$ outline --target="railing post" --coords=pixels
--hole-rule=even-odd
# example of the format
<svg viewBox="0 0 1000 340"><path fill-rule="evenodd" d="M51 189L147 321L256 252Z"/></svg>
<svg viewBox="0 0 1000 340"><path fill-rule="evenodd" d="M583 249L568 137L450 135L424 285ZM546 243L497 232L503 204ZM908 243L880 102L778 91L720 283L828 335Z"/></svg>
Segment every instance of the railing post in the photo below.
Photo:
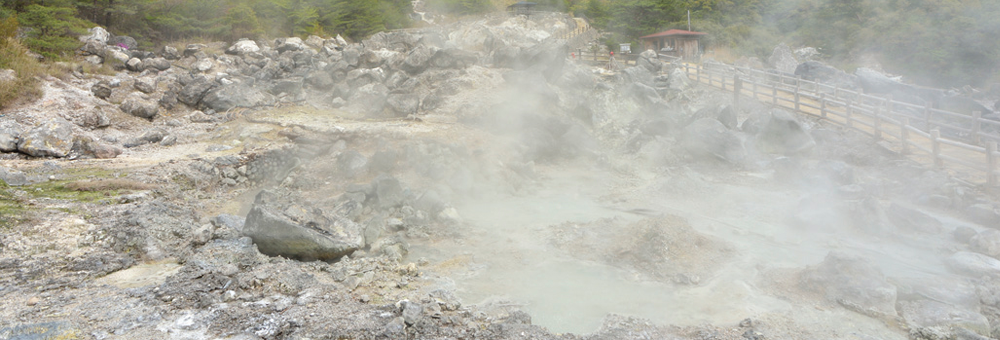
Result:
<svg viewBox="0 0 1000 340"><path fill-rule="evenodd" d="M772 104L776 106L777 104L777 83L772 83Z"/></svg>
<svg viewBox="0 0 1000 340"><path fill-rule="evenodd" d="M845 114L846 122L846 127L849 129L853 127L853 121L852 114L853 108L851 100L849 98L844 100L846 100Z"/></svg>
<svg viewBox="0 0 1000 340"><path fill-rule="evenodd" d="M906 155L910 153L909 146L909 128L908 130L909 122L909 117L902 117L900 121L900 129L901 127L900 133L902 146L901 151L902 155Z"/></svg>
<svg viewBox="0 0 1000 340"><path fill-rule="evenodd" d="M931 114L930 105L929 103L925 103L924 111L924 115L925 131L930 131L931 129L931 124L930 120Z"/></svg>
<svg viewBox="0 0 1000 340"><path fill-rule="evenodd" d="M722 90L726 90L726 78L725 74L720 74L721 86Z"/></svg>
<svg viewBox="0 0 1000 340"><path fill-rule="evenodd" d="M932 144L932 154L935 166L939 167L943 167L943 161L940 156L940 130L937 128L935 128L930 131Z"/></svg>
<svg viewBox="0 0 1000 340"><path fill-rule="evenodd" d="M753 99L756 100L758 99L757 94L757 84L756 80L752 80L752 91Z"/></svg>
<svg viewBox="0 0 1000 340"><path fill-rule="evenodd" d="M827 104L826 103L825 94L821 93L820 95L821 117L826 118L827 116L826 108Z"/></svg>
<svg viewBox="0 0 1000 340"><path fill-rule="evenodd" d="M980 145L980 139L981 119L982 111L974 111L972 116L973 120L971 129L971 133L972 143L975 145Z"/></svg>
<svg viewBox="0 0 1000 340"><path fill-rule="evenodd" d="M987 153L987 167L988 187L994 187L997 185L996 166L996 162L997 142L991 141L987 143L986 155Z"/></svg>
<svg viewBox="0 0 1000 340"><path fill-rule="evenodd" d="M834 89L834 94L833 94L835 98L839 98L840 86L841 85L837 84Z"/></svg>
<svg viewBox="0 0 1000 340"><path fill-rule="evenodd" d="M798 78L796 78L796 85L794 95L794 101L795 99L794 106L795 110L798 111L800 110L800 92L799 94L800 88L800 83Z"/></svg>
<svg viewBox="0 0 1000 340"><path fill-rule="evenodd" d="M880 107L876 107L873 112L873 135L876 140L881 140L881 133L882 135L881 126L881 117L880 119L882 109Z"/></svg>
<svg viewBox="0 0 1000 340"><path fill-rule="evenodd" d="M734 112L739 112L739 106L740 94L742 86L742 82L739 76L740 75L735 75L734 78Z"/></svg>
<svg viewBox="0 0 1000 340"><path fill-rule="evenodd" d="M696 65L696 80L699 84L701 81L701 65Z"/></svg>

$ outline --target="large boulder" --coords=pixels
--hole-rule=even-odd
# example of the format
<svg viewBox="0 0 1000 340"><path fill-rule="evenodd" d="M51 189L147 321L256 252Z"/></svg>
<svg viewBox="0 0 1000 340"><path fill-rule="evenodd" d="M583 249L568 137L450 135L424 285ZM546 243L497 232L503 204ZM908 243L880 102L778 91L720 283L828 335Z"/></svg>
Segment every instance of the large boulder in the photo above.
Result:
<svg viewBox="0 0 1000 340"><path fill-rule="evenodd" d="M26 175L22 172L12 168L7 168L0 165L0 180L7 185L12 186L21 186L30 183Z"/></svg>
<svg viewBox="0 0 1000 340"><path fill-rule="evenodd" d="M521 50L510 67L516 70L526 70L540 73L550 82L557 80L562 71L568 52L568 46L565 40L557 39L549 39L542 42Z"/></svg>
<svg viewBox="0 0 1000 340"><path fill-rule="evenodd" d="M819 82L834 86L851 89L856 87L856 77L852 76L841 70L821 62L815 61L807 61L798 65L795 69L794 74L806 80Z"/></svg>
<svg viewBox="0 0 1000 340"><path fill-rule="evenodd" d="M775 47L771 55L768 59L768 63L777 70L783 73L794 73L798 64L794 54L788 46L782 43Z"/></svg>
<svg viewBox="0 0 1000 340"><path fill-rule="evenodd" d="M99 26L88 29L89 34L80 36L79 39L82 42L88 42L93 41L102 44L102 45L107 43L110 37L110 33L105 29Z"/></svg>
<svg viewBox="0 0 1000 340"><path fill-rule="evenodd" d="M982 254L963 251L954 254L946 260L946 264L955 272L977 278L985 276L1000 276L1000 260Z"/></svg>
<svg viewBox="0 0 1000 340"><path fill-rule="evenodd" d="M679 91L684 91L690 87L689 83L690 79L687 74L683 69L679 68L675 68L669 75L669 89Z"/></svg>
<svg viewBox="0 0 1000 340"><path fill-rule="evenodd" d="M831 252L826 257L817 267L806 270L801 277L800 285L805 289L823 294L828 300L833 301L847 308L863 314L878 317L893 318L897 315L895 306L897 297L896 287L886 282L884 275L875 265L860 257L838 252Z"/></svg>
<svg viewBox="0 0 1000 340"><path fill-rule="evenodd" d="M300 51L308 48L301 38L297 37L290 37L288 38L280 38L275 40L275 48L278 52L295 51Z"/></svg>
<svg viewBox="0 0 1000 340"><path fill-rule="evenodd" d="M215 87L215 83L205 76L203 75L199 75L192 78L183 86L178 94L177 99L181 102L191 106L195 106L199 104L204 97L206 93Z"/></svg>
<svg viewBox="0 0 1000 340"><path fill-rule="evenodd" d="M419 96L415 94L390 94L387 98L387 104L397 116L404 117L408 115L417 113L418 107L419 109L420 100Z"/></svg>
<svg viewBox="0 0 1000 340"><path fill-rule="evenodd" d="M250 237L257 246L261 253L274 256L282 256L305 261L319 260L324 261L336 260L357 250L365 244L362 234L363 228L350 220L295 199L286 194L263 190L257 195L248 215L242 231L243 235Z"/></svg>
<svg viewBox="0 0 1000 340"><path fill-rule="evenodd" d="M816 144L811 135L807 132L805 127L789 112L782 110L777 110L772 112L769 119L763 125L757 135L757 145L759 150L766 153L783 154L788 155L798 153L812 149Z"/></svg>
<svg viewBox="0 0 1000 340"><path fill-rule="evenodd" d="M227 48L225 52L226 54L241 55L245 55L251 53L259 52L260 48L255 41L244 38L236 42L228 48Z"/></svg>
<svg viewBox="0 0 1000 340"><path fill-rule="evenodd" d="M73 124L61 118L55 118L41 124L21 135L18 145L18 151L34 157L66 157L71 150L73 146L74 135L72 130Z"/></svg>
<svg viewBox="0 0 1000 340"><path fill-rule="evenodd" d="M274 96L254 86L244 83L238 83L216 88L208 92L202 100L204 105L218 112L223 112L230 109L238 107L251 108L261 106L273 105L276 100Z"/></svg>
<svg viewBox="0 0 1000 340"><path fill-rule="evenodd" d="M435 55L433 50L423 45L420 45L409 52L404 59L402 64L401 69L412 75L416 75L426 70L430 63L431 58Z"/></svg>
<svg viewBox="0 0 1000 340"><path fill-rule="evenodd" d="M387 87L380 83L372 83L358 88L350 97L348 101L351 109L359 112L376 114L382 112L386 105L389 92Z"/></svg>
<svg viewBox="0 0 1000 340"><path fill-rule="evenodd" d="M111 36L107 41L107 45L112 46L117 46L127 50L135 50L138 46L138 42L134 38L127 36Z"/></svg>
<svg viewBox="0 0 1000 340"><path fill-rule="evenodd" d="M143 96L137 93L133 93L123 101L119 107L125 113L142 118L151 119L155 117L160 109L157 101L144 99Z"/></svg>
<svg viewBox="0 0 1000 340"><path fill-rule="evenodd" d="M713 118L703 118L695 121L683 129L679 143L682 149L692 156L698 158L717 158L733 164L742 163L746 157L746 151L743 140L738 134L728 129L720 122Z"/></svg>
<svg viewBox="0 0 1000 340"><path fill-rule="evenodd" d="M163 71L169 69L171 65L170 61L161 57L156 58L152 58L144 60L141 65L141 70L146 70Z"/></svg>
<svg viewBox="0 0 1000 340"><path fill-rule="evenodd" d="M19 124L13 121L0 122L0 152L16 152L24 128Z"/></svg>
<svg viewBox="0 0 1000 340"><path fill-rule="evenodd" d="M858 83L866 93L886 94L896 91L901 87L907 86L897 80L889 77L879 72L869 68L861 67L856 70L855 73Z"/></svg>
<svg viewBox="0 0 1000 340"><path fill-rule="evenodd" d="M660 61L656 52L652 50L647 50L640 53L636 61L637 66L642 67L648 70L649 72L658 73L662 67L663 63Z"/></svg>
<svg viewBox="0 0 1000 340"><path fill-rule="evenodd" d="M106 143L90 137L80 135L74 142L74 150L87 157L101 158L105 159L114 158L121 154L123 151L120 147Z"/></svg>

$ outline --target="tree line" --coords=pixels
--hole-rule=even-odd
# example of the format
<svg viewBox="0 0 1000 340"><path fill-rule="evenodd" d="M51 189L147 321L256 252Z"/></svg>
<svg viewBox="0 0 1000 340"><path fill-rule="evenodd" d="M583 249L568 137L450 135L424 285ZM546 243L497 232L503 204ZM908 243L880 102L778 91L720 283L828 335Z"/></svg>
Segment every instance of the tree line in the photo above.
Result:
<svg viewBox="0 0 1000 340"><path fill-rule="evenodd" d="M691 30L710 33L702 39L709 49L726 49L737 55L766 58L777 43L819 48L826 60L848 71L869 60L877 60L890 72L902 74L919 83L941 86L986 85L1000 81L1000 9L1000 1L974 0L534 0L542 7L586 17L592 25L609 33L606 43L631 42L638 44L638 37L672 28L687 28L688 11L691 17ZM32 50L54 58L71 53L77 44L75 36L98 24L114 33L135 37L143 48L151 48L166 42L184 40L233 40L247 38L341 34L350 39L358 40L379 31L411 26L411 0L0 0L0 20L15 19L22 42ZM500 10L517 0L424 0L428 11L457 15L474 15Z"/></svg>

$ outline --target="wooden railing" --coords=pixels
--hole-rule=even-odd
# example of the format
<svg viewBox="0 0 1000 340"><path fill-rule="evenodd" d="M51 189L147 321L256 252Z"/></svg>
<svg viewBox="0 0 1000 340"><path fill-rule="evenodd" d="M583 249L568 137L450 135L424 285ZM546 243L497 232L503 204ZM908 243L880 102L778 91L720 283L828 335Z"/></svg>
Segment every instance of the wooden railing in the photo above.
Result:
<svg viewBox="0 0 1000 340"><path fill-rule="evenodd" d="M734 103L738 108L741 97L748 96L757 100L823 118L833 123L871 135L877 140L895 142L899 152L916 158L925 157L937 167L953 170L973 182L983 182L990 187L997 187L997 143L1000 139L1000 122L982 118L982 112L974 112L970 115L931 108L929 105L918 105L894 100L890 97L878 97L853 90L778 73L714 63L707 63L700 65L681 64L691 80L734 92Z"/></svg>

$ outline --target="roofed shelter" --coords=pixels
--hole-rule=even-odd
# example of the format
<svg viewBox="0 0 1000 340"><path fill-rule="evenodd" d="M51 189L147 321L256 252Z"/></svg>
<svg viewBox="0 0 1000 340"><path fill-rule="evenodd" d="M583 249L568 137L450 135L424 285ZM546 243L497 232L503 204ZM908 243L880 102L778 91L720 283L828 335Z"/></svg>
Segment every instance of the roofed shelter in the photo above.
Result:
<svg viewBox="0 0 1000 340"><path fill-rule="evenodd" d="M507 7L507 11L514 15L524 15L528 16L534 9L534 7L538 4L534 2L521 1Z"/></svg>
<svg viewBox="0 0 1000 340"><path fill-rule="evenodd" d="M701 53L701 47L699 43L701 37L708 34L701 32L696 32L677 29L672 29L665 31L644 36L639 38L643 43L645 49L651 49L661 54L670 55L687 59L698 57Z"/></svg>

